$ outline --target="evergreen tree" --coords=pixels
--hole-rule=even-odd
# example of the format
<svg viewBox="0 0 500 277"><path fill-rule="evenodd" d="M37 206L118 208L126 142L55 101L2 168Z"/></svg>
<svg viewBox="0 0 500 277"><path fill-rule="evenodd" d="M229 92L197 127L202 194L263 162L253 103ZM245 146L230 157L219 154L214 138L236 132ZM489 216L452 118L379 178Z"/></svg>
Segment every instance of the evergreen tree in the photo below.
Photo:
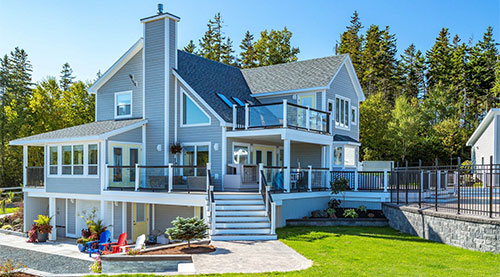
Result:
<svg viewBox="0 0 500 277"><path fill-rule="evenodd" d="M222 46L221 53L220 61L225 64L232 65L236 65L235 62L235 56L233 55L234 51L232 48L232 40L228 37Z"/></svg>
<svg viewBox="0 0 500 277"><path fill-rule="evenodd" d="M349 54L354 67L357 72L362 71L362 61L362 47L364 38L359 33L363 27L360 20L358 12L354 11L353 15L351 17L350 24L345 32L340 36L340 42L336 48L336 54Z"/></svg>
<svg viewBox="0 0 500 277"><path fill-rule="evenodd" d="M368 96L365 101L360 103L359 111L360 133L360 140L361 144L360 159L365 160L381 160L388 159L392 150L387 137L388 131L388 126L391 116L391 106L384 98L383 94L380 92ZM375 118L378 120L373 120Z"/></svg>
<svg viewBox="0 0 500 277"><path fill-rule="evenodd" d="M199 55L205 58L218 61L218 57L214 50L214 32L211 25L207 23L207 30L202 38L199 42Z"/></svg>
<svg viewBox="0 0 500 277"><path fill-rule="evenodd" d="M60 78L60 85L62 89L66 91L69 90L69 87L72 83L75 78L73 75L73 71L69 64L70 63L65 63L62 67Z"/></svg>
<svg viewBox="0 0 500 277"><path fill-rule="evenodd" d="M254 48L256 53L256 57L259 66L273 65L276 64L292 62L299 60L297 56L300 52L299 48L292 47L291 43L292 33L285 26L283 30L272 30L269 32L266 30L262 31L260 39L254 44Z"/></svg>
<svg viewBox="0 0 500 277"><path fill-rule="evenodd" d="M415 98L423 96L425 93L425 59L422 55L421 51L416 49L415 45L411 44L404 52L401 56L401 60L399 64L400 73L402 78L402 93L409 98Z"/></svg>
<svg viewBox="0 0 500 277"><path fill-rule="evenodd" d="M219 12L214 17L214 19L209 21L207 25L207 30L202 38L199 43L200 49L199 55L208 59L229 64L233 64L235 59L234 54L233 56L234 51L232 48L232 41L224 36L223 27L224 22Z"/></svg>
<svg viewBox="0 0 500 277"><path fill-rule="evenodd" d="M451 85L448 89L449 105L453 105L457 107L457 112L461 115L457 115L461 120L462 126L469 126L468 111L468 104L470 90L470 86L469 82L470 78L469 53L469 49L465 43L461 43L458 35L455 35L452 44L452 76Z"/></svg>
<svg viewBox="0 0 500 277"><path fill-rule="evenodd" d="M254 36L248 31L247 31L244 38L241 43L240 46L241 51L240 56L238 60L239 63L242 68L252 68L257 66L256 53L254 47L254 41L253 43Z"/></svg>
<svg viewBox="0 0 500 277"><path fill-rule="evenodd" d="M188 45L185 46L183 50L186 52L190 53L195 54L196 50L196 46L193 41L194 40L190 40L188 44Z"/></svg>
<svg viewBox="0 0 500 277"><path fill-rule="evenodd" d="M442 28L439 35L436 39L435 43L432 47L426 54L428 69L426 78L427 78L428 87L431 88L439 83L445 86L448 86L452 77L451 75L452 69L452 51L451 46L449 40L449 33L447 28Z"/></svg>

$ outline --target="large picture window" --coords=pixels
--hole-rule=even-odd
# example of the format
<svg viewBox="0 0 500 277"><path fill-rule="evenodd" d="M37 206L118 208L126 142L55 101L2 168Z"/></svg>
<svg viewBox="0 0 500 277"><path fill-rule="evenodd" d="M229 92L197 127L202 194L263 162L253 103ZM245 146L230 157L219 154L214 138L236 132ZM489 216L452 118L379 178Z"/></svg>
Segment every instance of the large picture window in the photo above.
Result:
<svg viewBox="0 0 500 277"><path fill-rule="evenodd" d="M115 118L120 118L131 117L132 115L132 92L130 91L126 91L128 92L123 92L115 93Z"/></svg>
<svg viewBox="0 0 500 277"><path fill-rule="evenodd" d="M196 126L197 125L206 125L210 124L210 118L186 93L182 93L182 125L187 126L192 125Z"/></svg>

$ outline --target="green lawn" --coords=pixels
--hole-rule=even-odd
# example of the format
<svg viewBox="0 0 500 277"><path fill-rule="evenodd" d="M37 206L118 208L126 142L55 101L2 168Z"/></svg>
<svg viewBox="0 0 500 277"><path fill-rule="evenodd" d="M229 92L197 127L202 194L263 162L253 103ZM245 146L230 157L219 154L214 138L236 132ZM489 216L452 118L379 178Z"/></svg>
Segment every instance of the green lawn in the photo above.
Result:
<svg viewBox="0 0 500 277"><path fill-rule="evenodd" d="M5 209L5 213L0 209L0 215L5 214L7 214L16 212L20 209L18 207L14 207L12 208L7 208Z"/></svg>
<svg viewBox="0 0 500 277"><path fill-rule="evenodd" d="M290 276L419 276L500 276L500 254L483 253L475 251L471 251L438 243L431 242L409 235L398 232L390 228L322 227L286 227L278 230L280 240L314 262L313 266L308 270L284 273L255 274L255 276L281 275ZM223 276L239 276L244 274L227 274Z"/></svg>

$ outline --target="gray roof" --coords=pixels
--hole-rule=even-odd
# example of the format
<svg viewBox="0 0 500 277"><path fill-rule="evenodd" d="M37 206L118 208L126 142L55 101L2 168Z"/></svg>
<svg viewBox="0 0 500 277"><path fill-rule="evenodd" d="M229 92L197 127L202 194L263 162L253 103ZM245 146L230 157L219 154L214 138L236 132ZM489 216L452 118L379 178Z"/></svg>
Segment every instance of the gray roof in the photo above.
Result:
<svg viewBox="0 0 500 277"><path fill-rule="evenodd" d="M351 137L343 135L336 134L335 136L334 134L333 140L335 141L348 142L352 142L359 143L359 141Z"/></svg>
<svg viewBox="0 0 500 277"><path fill-rule="evenodd" d="M347 55L341 55L333 56L282 64L246 69L242 70L243 75L252 93L256 94L303 89L319 87L327 87L341 66Z"/></svg>
<svg viewBox="0 0 500 277"><path fill-rule="evenodd" d="M27 137L14 140L9 143L14 144L21 144L24 142L47 141L60 140L74 138L84 138L82 137L94 138L108 133L146 120L141 118L139 119L117 120L113 120L99 121L76 126L57 130Z"/></svg>

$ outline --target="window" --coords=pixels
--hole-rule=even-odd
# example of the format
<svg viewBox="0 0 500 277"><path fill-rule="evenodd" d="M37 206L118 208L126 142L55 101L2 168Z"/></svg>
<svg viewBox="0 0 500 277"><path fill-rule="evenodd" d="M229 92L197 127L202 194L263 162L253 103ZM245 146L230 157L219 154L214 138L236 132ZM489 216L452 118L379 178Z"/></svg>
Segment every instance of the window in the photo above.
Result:
<svg viewBox="0 0 500 277"><path fill-rule="evenodd" d="M344 155L345 157L344 166L348 166L353 167L356 165L356 148L351 146L345 146L344 149Z"/></svg>
<svg viewBox="0 0 500 277"><path fill-rule="evenodd" d="M233 107L233 103L224 95L219 93L217 93L217 95L227 106L231 108Z"/></svg>
<svg viewBox="0 0 500 277"><path fill-rule="evenodd" d="M239 164L248 164L249 162L249 151L248 146L236 145L234 145L233 150L233 159L234 163Z"/></svg>
<svg viewBox="0 0 500 277"><path fill-rule="evenodd" d="M115 118L121 118L128 117L132 116L132 93L133 92L129 91L127 92L123 92L115 93Z"/></svg>
<svg viewBox="0 0 500 277"><path fill-rule="evenodd" d="M115 166L122 166L123 164L123 157L122 148L120 147L114 147L113 150L113 161ZM122 168L113 168L113 182L122 182Z"/></svg>
<svg viewBox="0 0 500 277"><path fill-rule="evenodd" d="M244 102L239 99L240 98L233 97L232 98L239 106L243 106L246 104L242 103Z"/></svg>
<svg viewBox="0 0 500 277"><path fill-rule="evenodd" d="M191 145L183 147L183 165L190 166L205 166L209 162L210 152L209 154L210 145L199 144L201 145ZM206 169L199 168L195 171L192 169L183 169L184 176L206 176Z"/></svg>
<svg viewBox="0 0 500 277"><path fill-rule="evenodd" d="M83 175L83 170L84 168L83 163L84 165L83 158L83 145L74 145L73 148L73 174L76 175Z"/></svg>
<svg viewBox="0 0 500 277"><path fill-rule="evenodd" d="M52 175L57 175L58 173L58 147L56 146L50 146L49 149L49 166L50 166L49 170L49 174Z"/></svg>
<svg viewBox="0 0 500 277"><path fill-rule="evenodd" d="M357 123L357 109L356 107L352 107L351 112L351 121L352 125L356 125Z"/></svg>
<svg viewBox="0 0 500 277"><path fill-rule="evenodd" d="M351 110L350 109L350 103L348 99L341 97L337 96L336 100L335 122L337 127L348 128L349 128L350 114Z"/></svg>
<svg viewBox="0 0 500 277"><path fill-rule="evenodd" d="M88 175L97 175L98 171L98 155L97 144L89 144L88 147Z"/></svg>
<svg viewBox="0 0 500 277"><path fill-rule="evenodd" d="M334 146L334 165L339 166L339 165L342 166L343 164L343 147L336 146L335 148Z"/></svg>
<svg viewBox="0 0 500 277"><path fill-rule="evenodd" d="M210 124L210 119L208 115L188 96L183 92L182 114L183 112L182 125L205 125Z"/></svg>
<svg viewBox="0 0 500 277"><path fill-rule="evenodd" d="M65 175L71 175L72 173L72 147L70 146L62 146L62 159L63 157L62 164L62 174Z"/></svg>

